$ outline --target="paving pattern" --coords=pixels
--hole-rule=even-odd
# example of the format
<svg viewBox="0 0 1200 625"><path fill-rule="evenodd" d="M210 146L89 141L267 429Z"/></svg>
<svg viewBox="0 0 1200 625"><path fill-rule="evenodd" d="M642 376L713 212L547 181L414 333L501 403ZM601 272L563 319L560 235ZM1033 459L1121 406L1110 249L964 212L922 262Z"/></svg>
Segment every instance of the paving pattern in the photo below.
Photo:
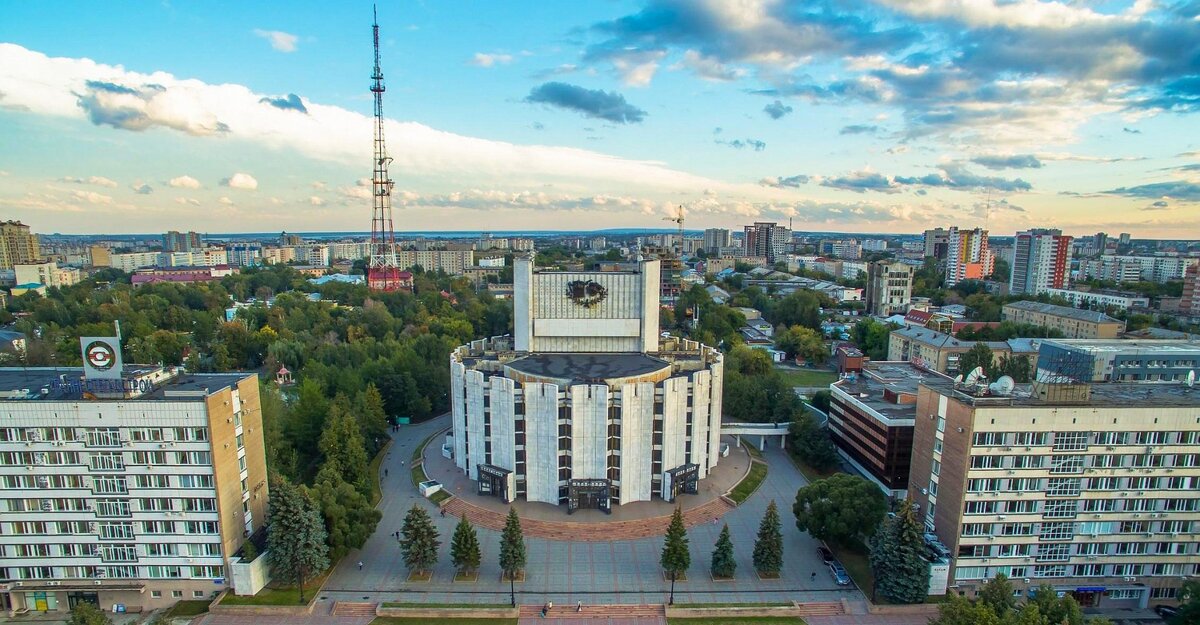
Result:
<svg viewBox="0 0 1200 625"><path fill-rule="evenodd" d="M519 612L518 625L530 625L547 621L552 621L554 625L666 625L664 606L658 605L586 605L579 609L575 604L567 605L556 604L543 616L541 606L522 605Z"/></svg>

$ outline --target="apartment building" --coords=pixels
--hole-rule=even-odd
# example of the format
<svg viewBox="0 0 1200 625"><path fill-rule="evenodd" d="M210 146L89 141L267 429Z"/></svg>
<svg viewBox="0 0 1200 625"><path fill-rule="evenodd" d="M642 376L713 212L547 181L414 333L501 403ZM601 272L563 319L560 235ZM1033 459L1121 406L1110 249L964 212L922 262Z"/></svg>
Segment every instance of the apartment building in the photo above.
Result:
<svg viewBox="0 0 1200 625"><path fill-rule="evenodd" d="M988 243L988 231L980 228L969 230L962 230L952 226L947 233L947 249L945 259L945 283L948 288L966 280L980 280L991 275L994 267L994 258Z"/></svg>
<svg viewBox="0 0 1200 625"><path fill-rule="evenodd" d="M962 355L969 351L978 343L984 343L992 351L993 359L1027 357L1030 362L1030 371L1036 370L1038 356L1041 339L1014 338L1003 341L982 341L960 340L950 335L918 326L910 326L895 330L889 334L888 361L908 361L921 368L950 376L969 373L961 370L958 363Z"/></svg>
<svg viewBox="0 0 1200 625"><path fill-rule="evenodd" d="M184 232L174 231L167 231L162 237L164 252L186 252L203 248L204 246L201 234L193 231Z"/></svg>
<svg viewBox="0 0 1200 625"><path fill-rule="evenodd" d="M721 248L731 247L734 244L730 230L717 228L704 229L703 238L703 248L710 253L718 253Z"/></svg>
<svg viewBox="0 0 1200 625"><path fill-rule="evenodd" d="M867 269L868 278L864 296L868 313L885 317L906 311L911 300L912 282L915 269L912 265L894 261L880 260L869 263Z"/></svg>
<svg viewBox="0 0 1200 625"><path fill-rule="evenodd" d="M18 264L14 266L15 284L20 286L38 284L48 287L63 287L75 284L80 281L80 272L78 268L70 267L59 267L55 261L29 264Z"/></svg>
<svg viewBox="0 0 1200 625"><path fill-rule="evenodd" d="M37 263L40 258L40 252L37 236L31 233L29 227L18 221L0 221L0 269L13 269L16 264L30 264Z"/></svg>
<svg viewBox="0 0 1200 625"><path fill-rule="evenodd" d="M1200 266L1192 266L1187 269L1185 273L1179 308L1181 315L1200 316Z"/></svg>
<svg viewBox="0 0 1200 625"><path fill-rule="evenodd" d="M1151 299L1138 293L1100 289L1092 290L1048 289L1044 292L1052 297L1060 297L1077 307L1094 307L1101 308L1114 307L1124 309L1138 307L1149 308Z"/></svg>
<svg viewBox="0 0 1200 625"><path fill-rule="evenodd" d="M1066 338L1116 338L1125 328L1125 322L1109 316L1101 312L1030 301L1017 301L1002 306L1002 319L1016 323L1026 323L1060 330Z"/></svg>
<svg viewBox="0 0 1200 625"><path fill-rule="evenodd" d="M1182 279L1189 267L1193 267L1200 263L1200 258L1169 256L1103 256L1097 259L1082 261L1080 267L1083 277L1120 282L1143 281L1151 281L1161 283Z"/></svg>
<svg viewBox="0 0 1200 625"><path fill-rule="evenodd" d="M752 225L744 227L744 248L747 256L759 256L766 257L772 263L779 259L789 250L792 235L790 230L773 222L756 222Z"/></svg>
<svg viewBox="0 0 1200 625"><path fill-rule="evenodd" d="M0 515L0 609L59 614L85 600L108 610L119 604L131 612L168 606L182 599L207 598L229 586L238 551L250 535L264 526L268 494L258 381L254 373L194 374L158 367L112 365L111 343L89 343L87 351L100 366L108 364L115 379L82 374L79 368L0 369Z"/></svg>
<svg viewBox="0 0 1200 625"><path fill-rule="evenodd" d="M1200 528L1200 397L1183 385L1147 387L1139 384L1040 384L1003 395L955 385L954 381L927 379L918 390L910 489L927 529L949 548L952 559L948 586L970 596L996 574L1006 574L1020 593L1027 594L1043 583L1075 597L1082 605L1110 608L1139 608L1174 600L1184 580L1199 573L1200 554L1194 532Z"/></svg>
<svg viewBox="0 0 1200 625"><path fill-rule="evenodd" d="M1037 295L1051 288L1063 289L1069 278L1071 243L1072 237L1063 235L1060 229L1033 229L1016 233L1014 243L1013 259L1011 264L1010 293L1014 295L1025 294Z"/></svg>
<svg viewBox="0 0 1200 625"><path fill-rule="evenodd" d="M450 275L462 275L468 267L474 266L474 253L470 250L430 250L426 251L400 250L396 253L399 268L408 269L418 266L427 271L442 271Z"/></svg>

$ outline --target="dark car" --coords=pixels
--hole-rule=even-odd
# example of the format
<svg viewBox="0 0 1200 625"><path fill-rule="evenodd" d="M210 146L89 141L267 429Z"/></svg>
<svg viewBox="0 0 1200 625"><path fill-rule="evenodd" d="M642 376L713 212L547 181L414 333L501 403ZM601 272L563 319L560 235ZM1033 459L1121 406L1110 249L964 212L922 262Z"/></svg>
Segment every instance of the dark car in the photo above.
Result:
<svg viewBox="0 0 1200 625"><path fill-rule="evenodd" d="M1169 619L1175 616L1179 613L1180 609L1177 607L1159 604L1161 605L1155 605L1154 610L1158 615L1164 619Z"/></svg>
<svg viewBox="0 0 1200 625"><path fill-rule="evenodd" d="M824 546L818 546L817 552L823 563L823 564L828 565L834 561L834 557L832 552L828 548Z"/></svg>
<svg viewBox="0 0 1200 625"><path fill-rule="evenodd" d="M828 564L832 576L838 585L849 585L851 581L846 571L839 562L834 561Z"/></svg>

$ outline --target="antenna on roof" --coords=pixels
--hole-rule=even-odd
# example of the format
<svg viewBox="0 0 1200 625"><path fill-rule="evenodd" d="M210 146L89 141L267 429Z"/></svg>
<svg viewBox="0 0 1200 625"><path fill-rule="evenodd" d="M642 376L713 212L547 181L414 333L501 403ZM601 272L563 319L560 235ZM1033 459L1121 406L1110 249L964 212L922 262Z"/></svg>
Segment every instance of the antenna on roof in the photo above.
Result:
<svg viewBox="0 0 1200 625"><path fill-rule="evenodd" d="M968 373L964 380L964 384L970 386L977 384L981 378L985 378L984 372L982 367L976 367Z"/></svg>
<svg viewBox="0 0 1200 625"><path fill-rule="evenodd" d="M1006 396L1011 394L1015 388L1015 382L1012 377L1005 375L1000 377L997 381L989 385L988 390L995 395Z"/></svg>
<svg viewBox="0 0 1200 625"><path fill-rule="evenodd" d="M1196 374L1195 370L1190 370L1187 374L1185 379L1185 383L1188 388L1193 388L1196 380Z"/></svg>

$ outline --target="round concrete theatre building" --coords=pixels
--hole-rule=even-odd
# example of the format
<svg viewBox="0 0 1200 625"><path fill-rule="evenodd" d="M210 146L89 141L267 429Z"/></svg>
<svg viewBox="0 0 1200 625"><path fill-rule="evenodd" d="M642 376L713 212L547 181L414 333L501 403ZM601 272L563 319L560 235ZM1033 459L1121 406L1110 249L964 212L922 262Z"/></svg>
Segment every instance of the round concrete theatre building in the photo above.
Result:
<svg viewBox="0 0 1200 625"><path fill-rule="evenodd" d="M517 498L580 509L610 510L615 505L660 498L672 502L679 493L693 493L719 459L723 356L719 351L690 340L659 336L659 261L640 261L625 271L587 272L535 271L531 258L523 257L514 262L514 335L477 340L451 353L452 452L455 465L477 483L478 492L510 502Z"/></svg>

